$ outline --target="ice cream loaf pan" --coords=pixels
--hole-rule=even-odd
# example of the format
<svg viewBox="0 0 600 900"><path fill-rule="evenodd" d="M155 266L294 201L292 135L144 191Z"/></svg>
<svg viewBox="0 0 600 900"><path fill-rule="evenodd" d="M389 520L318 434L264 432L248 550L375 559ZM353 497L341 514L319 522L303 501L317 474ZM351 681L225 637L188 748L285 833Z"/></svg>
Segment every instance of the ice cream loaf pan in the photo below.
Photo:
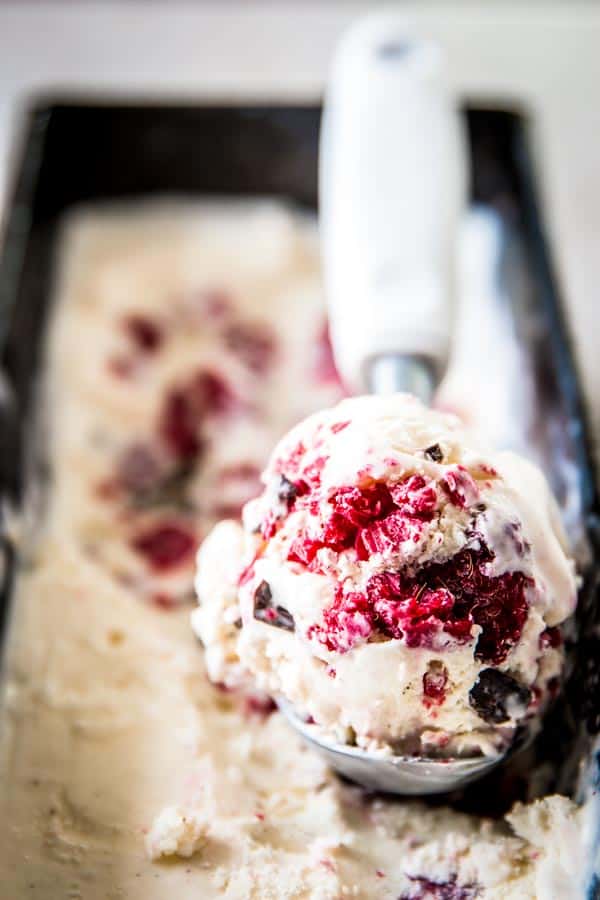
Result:
<svg viewBox="0 0 600 900"><path fill-rule="evenodd" d="M0 343L2 380L0 435L0 483L4 501L19 505L30 483L43 471L43 446L32 455L30 422L41 372L41 352L52 293L53 266L62 216L78 204L166 196L276 197L308 209L316 209L319 106L141 106L67 100L35 104L28 115L23 135L22 154L6 219L0 271ZM597 480L579 383L536 198L534 172L528 147L526 118L518 111L470 109L464 111L471 168L471 210L486 214L499 235L498 251L485 264L507 327L497 334L488 354L520 362L505 372L499 388L508 400L503 409L518 401L520 412L510 424L514 447L527 450L542 464L559 501L583 578L569 675L563 697L548 716L526 768L547 772L544 789L583 795L600 782L595 737L600 730L600 649L598 600L600 527ZM494 775L487 784L466 792L456 803L479 813L495 812ZM6 621L16 557L5 527L2 544L4 555L0 628ZM482 354L472 362L475 382ZM516 754L515 777L524 777Z"/></svg>

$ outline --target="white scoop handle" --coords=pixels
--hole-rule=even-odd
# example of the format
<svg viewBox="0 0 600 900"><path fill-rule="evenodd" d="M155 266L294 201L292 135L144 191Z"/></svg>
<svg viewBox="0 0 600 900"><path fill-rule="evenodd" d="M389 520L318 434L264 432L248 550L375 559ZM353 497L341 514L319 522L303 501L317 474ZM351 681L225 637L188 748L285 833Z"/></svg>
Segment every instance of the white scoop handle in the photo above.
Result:
<svg viewBox="0 0 600 900"><path fill-rule="evenodd" d="M454 275L455 242L464 199L465 171L459 114L443 80L442 53L436 45L410 37L396 15L367 18L344 37L336 54L327 93L320 148L320 222L325 282L335 360L343 379L352 390L365 390L369 367L376 358L389 355L422 357L439 379L448 355Z"/></svg>

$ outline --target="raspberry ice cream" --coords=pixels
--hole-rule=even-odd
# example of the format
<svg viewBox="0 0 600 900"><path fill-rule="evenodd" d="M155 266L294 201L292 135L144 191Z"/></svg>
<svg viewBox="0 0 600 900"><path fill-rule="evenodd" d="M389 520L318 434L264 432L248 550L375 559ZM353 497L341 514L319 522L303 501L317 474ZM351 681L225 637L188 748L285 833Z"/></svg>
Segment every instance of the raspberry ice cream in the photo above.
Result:
<svg viewBox="0 0 600 900"><path fill-rule="evenodd" d="M263 476L264 492L244 506L243 527L232 522L219 524L200 551L197 583L200 605L192 621L204 644L210 676L230 684L251 676L260 688L288 699L312 723L335 739L375 750L434 755L491 753L508 745L520 723L540 712L557 688L563 661L561 625L576 607L576 583L553 501L541 472L520 457L483 450L454 417L429 410L409 395L349 399L298 424L277 446Z"/></svg>
<svg viewBox="0 0 600 900"><path fill-rule="evenodd" d="M266 694L227 686L250 676L239 655L240 619L237 583L244 551L253 557L255 540L234 521L242 505L262 490L258 476L276 439L309 412L337 403L342 394L327 341L315 225L278 205L147 201L122 207L80 210L68 222L56 261L60 270L49 337L42 421L49 429L47 502L32 517L35 532L19 521L24 563L17 575L0 697L0 894L13 900L125 897L129 900L280 898L284 900L475 898L486 900L573 900L586 865L582 812L566 797L552 796L514 806L554 786L537 760L527 793L508 766L500 786L484 798L483 816L370 795L335 778L321 758L293 734ZM300 608L263 574L256 613L280 628L256 620L256 647L266 638L289 654L289 672L300 658ZM226 516L206 543L201 619L205 655L189 626L196 543ZM273 469L275 533L288 511L300 510L300 477L290 465L283 483ZM330 652L315 634L309 647L342 663L360 651ZM483 681L484 697L495 717L502 715L499 699ZM423 445L450 453L442 428ZM324 577L294 562L304 584ZM428 678L430 695L448 693L442 679ZM213 685L206 676L206 660L213 676L222 671L228 684ZM493 821L486 816L511 808L510 816ZM538 555L546 545L529 535ZM327 692L338 681L326 676ZM557 643L557 631L542 640Z"/></svg>

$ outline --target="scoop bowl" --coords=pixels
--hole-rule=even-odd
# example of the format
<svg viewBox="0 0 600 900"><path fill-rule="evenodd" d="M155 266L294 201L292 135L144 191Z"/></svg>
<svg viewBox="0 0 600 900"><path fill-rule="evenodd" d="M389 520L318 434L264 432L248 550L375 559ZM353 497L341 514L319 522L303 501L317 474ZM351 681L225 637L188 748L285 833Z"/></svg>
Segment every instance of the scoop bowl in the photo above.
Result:
<svg viewBox="0 0 600 900"><path fill-rule="evenodd" d="M287 701L278 698L278 707L289 723L301 736L308 743L320 753L331 767L340 774L370 790L401 795L420 795L444 793L458 789L480 778L503 761L508 751L492 755L463 758L436 759L412 756L378 756L356 747L330 742L314 732L314 728L305 722Z"/></svg>

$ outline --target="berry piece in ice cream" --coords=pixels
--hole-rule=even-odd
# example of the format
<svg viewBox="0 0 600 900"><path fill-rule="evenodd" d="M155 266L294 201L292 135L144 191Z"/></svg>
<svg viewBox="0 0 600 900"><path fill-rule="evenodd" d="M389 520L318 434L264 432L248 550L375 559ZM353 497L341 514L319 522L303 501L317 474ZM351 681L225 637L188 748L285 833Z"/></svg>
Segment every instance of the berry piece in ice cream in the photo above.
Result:
<svg viewBox="0 0 600 900"><path fill-rule="evenodd" d="M159 433L166 447L176 460L180 461L193 460L199 455L203 442L199 432L200 428L199 416L195 405L186 390L181 388L174 388L165 398L159 421Z"/></svg>
<svg viewBox="0 0 600 900"><path fill-rule="evenodd" d="M178 567L190 561L195 551L197 544L195 536L184 526L174 522L162 522L136 535L131 542L132 548L146 560L150 568L158 572L164 572Z"/></svg>
<svg viewBox="0 0 600 900"><path fill-rule="evenodd" d="M124 319L123 325L126 332L137 349L141 352L150 354L156 352L161 346L163 339L163 334L159 325L152 318L138 314L131 314Z"/></svg>
<svg viewBox="0 0 600 900"><path fill-rule="evenodd" d="M438 660L432 660L429 664L427 670L423 676L423 691L425 704L434 704L439 705L443 703L445 698L445 692L448 679L448 673L444 665Z"/></svg>
<svg viewBox="0 0 600 900"><path fill-rule="evenodd" d="M203 427L207 420L229 415L238 409L239 401L228 383L220 374L207 370L200 370L185 382L178 384L169 390L164 398L159 417L158 431L163 443L172 456L179 462L193 460L200 454L205 442L202 433Z"/></svg>

